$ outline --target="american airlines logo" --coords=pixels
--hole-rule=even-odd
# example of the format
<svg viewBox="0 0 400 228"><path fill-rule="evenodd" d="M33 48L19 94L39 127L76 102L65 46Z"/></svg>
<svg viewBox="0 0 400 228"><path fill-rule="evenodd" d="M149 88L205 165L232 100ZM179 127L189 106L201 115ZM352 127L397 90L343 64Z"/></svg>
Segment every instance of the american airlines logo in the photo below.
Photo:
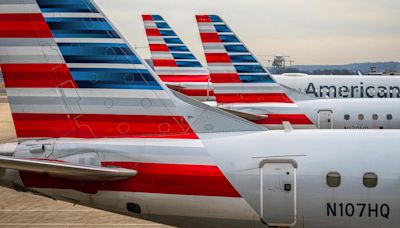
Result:
<svg viewBox="0 0 400 228"><path fill-rule="evenodd" d="M400 86L364 86L363 81L358 85L344 86L324 85L316 86L311 81L305 90L306 94L312 95L316 97L344 97L355 98L359 97L364 98L362 97L372 98L376 97L381 98L400 98Z"/></svg>

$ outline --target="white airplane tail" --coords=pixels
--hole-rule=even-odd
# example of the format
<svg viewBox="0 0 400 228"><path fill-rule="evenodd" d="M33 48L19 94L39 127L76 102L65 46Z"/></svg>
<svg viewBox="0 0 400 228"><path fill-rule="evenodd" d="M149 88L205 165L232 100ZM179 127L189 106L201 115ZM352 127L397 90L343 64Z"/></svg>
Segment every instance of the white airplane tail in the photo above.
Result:
<svg viewBox="0 0 400 228"><path fill-rule="evenodd" d="M172 88L184 94L195 98L199 100L215 100L211 87L211 83L208 71L201 64L189 49L160 15L142 15L153 63L155 71L162 81Z"/></svg>
<svg viewBox="0 0 400 228"><path fill-rule="evenodd" d="M250 112L252 106L256 110L261 106L265 108L270 106L268 113L254 113L257 114L268 114L266 119L253 121L256 123L269 127L281 126L285 120L293 125L313 125L310 120L287 95L280 85L275 82L272 76L262 65L237 36L219 16L213 15L198 15L196 17L210 75L212 81L217 103L223 107L245 107L245 110Z"/></svg>
<svg viewBox="0 0 400 228"><path fill-rule="evenodd" d="M0 24L4 26L0 34L0 66L4 79L16 131L18 138L55 138L62 137L85 138L166 138L193 139L198 137L197 133L206 132L260 130L260 128L248 122L184 97L180 98L174 96L143 60L137 54L122 37L92 0L1 0Z"/></svg>

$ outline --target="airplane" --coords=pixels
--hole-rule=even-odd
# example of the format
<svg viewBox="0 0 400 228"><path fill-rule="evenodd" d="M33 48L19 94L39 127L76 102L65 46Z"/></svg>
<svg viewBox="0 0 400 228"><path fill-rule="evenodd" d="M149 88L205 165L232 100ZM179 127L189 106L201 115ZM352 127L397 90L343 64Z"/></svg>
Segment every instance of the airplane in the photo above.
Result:
<svg viewBox="0 0 400 228"><path fill-rule="evenodd" d="M163 18L159 15L142 15L153 63L155 71L158 75L170 88L201 101L216 101L211 87L211 82L208 71L201 64Z"/></svg>
<svg viewBox="0 0 400 228"><path fill-rule="evenodd" d="M277 75L273 75L274 79L281 84L313 97L322 99L327 98L400 98L400 77L392 76L372 76L350 75L315 75L293 74L287 73L289 74Z"/></svg>
<svg viewBox="0 0 400 228"><path fill-rule="evenodd" d="M126 41L92 0L0 0L0 44L2 57L0 61L18 142L0 145L0 186L55 199L180 227L364 227L398 227L400 208L399 160L400 130L298 130L270 131L258 125L170 90ZM214 17L201 16L210 22Z"/></svg>
<svg viewBox="0 0 400 228"><path fill-rule="evenodd" d="M204 77L207 73L201 64L163 18L161 15L143 15L143 19L152 57L156 62L155 72L173 89L178 90L189 96L195 96L202 101L215 100L212 94L212 86L209 81ZM295 73L272 75L276 82L310 96L321 99L328 98L400 98L400 77L386 76L370 76L366 77L359 74L357 75L311 75ZM202 73L200 82L195 82L186 76L192 74L193 69ZM187 61L192 62L192 66L182 65ZM197 87L202 84L201 94L198 96L199 91Z"/></svg>
<svg viewBox="0 0 400 228"><path fill-rule="evenodd" d="M400 120L398 114L400 110L400 99L382 99L374 98L364 99L360 98L348 99L317 99L312 96L308 96L284 85L278 83L275 76L271 75L220 17L213 15L208 17L212 17L216 22L203 21L201 16L197 17L198 25L208 68L213 85L214 93L218 107L228 111L237 112L243 117L248 119L269 129L281 129L285 127L285 122L296 128L315 128L328 129L332 128L345 129L369 129L400 128Z"/></svg>

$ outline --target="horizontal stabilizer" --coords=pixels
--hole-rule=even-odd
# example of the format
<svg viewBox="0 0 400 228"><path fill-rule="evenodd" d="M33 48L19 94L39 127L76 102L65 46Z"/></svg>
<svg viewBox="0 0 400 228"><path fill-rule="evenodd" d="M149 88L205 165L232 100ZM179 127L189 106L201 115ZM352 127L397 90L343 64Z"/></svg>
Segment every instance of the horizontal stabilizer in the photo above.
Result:
<svg viewBox="0 0 400 228"><path fill-rule="evenodd" d="M224 111L228 112L232 114L245 119L251 121L261 120L267 118L267 115L254 114L240 111L229 109L220 107L218 108Z"/></svg>
<svg viewBox="0 0 400 228"><path fill-rule="evenodd" d="M187 88L185 86L177 85L170 84L166 83L166 86L171 89L174 90L179 90Z"/></svg>
<svg viewBox="0 0 400 228"><path fill-rule="evenodd" d="M52 176L60 177L68 179L88 181L109 181L125 179L135 176L137 173L137 171L128 169L118 168L91 166L73 164L59 161L37 160L24 159L0 156L0 167L2 168L15 169L21 171L26 171L42 173L48 174Z"/></svg>
<svg viewBox="0 0 400 228"><path fill-rule="evenodd" d="M310 100L316 100L316 98L311 96L307 94L302 93L298 91L297 90L287 86L283 84L279 84L281 88L289 98L295 102L305 101Z"/></svg>

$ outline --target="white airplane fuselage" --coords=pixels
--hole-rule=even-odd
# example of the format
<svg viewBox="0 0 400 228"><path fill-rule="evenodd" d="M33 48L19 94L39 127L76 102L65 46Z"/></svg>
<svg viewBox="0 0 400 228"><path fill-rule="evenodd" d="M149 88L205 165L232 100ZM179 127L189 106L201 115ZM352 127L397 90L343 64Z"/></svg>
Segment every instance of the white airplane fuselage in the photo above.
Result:
<svg viewBox="0 0 400 228"><path fill-rule="evenodd" d="M374 76L364 75L366 76L358 75L296 75L285 74L283 75L273 75L273 78L279 83L286 86L303 93L318 98L324 98L328 97L333 98L400 98L400 77L396 76Z"/></svg>
<svg viewBox="0 0 400 228"><path fill-rule="evenodd" d="M400 99L387 99L371 98L369 99L355 98L353 99L316 99L296 101L296 104L300 113L304 113L313 124L292 124L293 128L304 129L316 128L325 129L400 129ZM272 106L271 104L255 103L250 104L231 104L223 107L231 109L255 114L266 115L276 113L288 112L292 109L293 105L289 104L287 106L281 105ZM266 127L270 129L282 129L282 124L267 124Z"/></svg>
<svg viewBox="0 0 400 228"><path fill-rule="evenodd" d="M398 227L400 210L399 157L398 150L400 146L399 131L389 131L369 130L364 132L347 130L329 131L325 130L305 131L298 130L289 132L280 131L198 134L201 140L194 144L180 143L166 143L168 140L140 139L66 139L55 142L52 156L76 152L80 148L90 148L102 158L102 164L109 165L118 162L132 163L131 167L138 169L138 174L130 180L111 183L103 182L61 181L44 176L42 180L36 175L7 170L2 174L3 186L30 191L56 199L172 225L196 227L267 227L264 223L279 226L308 227ZM367 188L363 183L363 176L369 173L377 174L377 186ZM340 175L339 186L330 188L327 183L327 174L333 172ZM176 165L178 170L151 167L141 170L139 166L149 163L154 164ZM15 157L31 157L40 155L30 153L26 148L15 153ZM202 169L209 166L215 167L215 171L206 175L202 174ZM186 169L192 164L203 164L193 169ZM26 143L27 148L35 144L31 141ZM129 210L129 203L136 206ZM180 173L181 168L189 173ZM223 179L229 181L221 185ZM37 144L50 142L40 141Z"/></svg>

